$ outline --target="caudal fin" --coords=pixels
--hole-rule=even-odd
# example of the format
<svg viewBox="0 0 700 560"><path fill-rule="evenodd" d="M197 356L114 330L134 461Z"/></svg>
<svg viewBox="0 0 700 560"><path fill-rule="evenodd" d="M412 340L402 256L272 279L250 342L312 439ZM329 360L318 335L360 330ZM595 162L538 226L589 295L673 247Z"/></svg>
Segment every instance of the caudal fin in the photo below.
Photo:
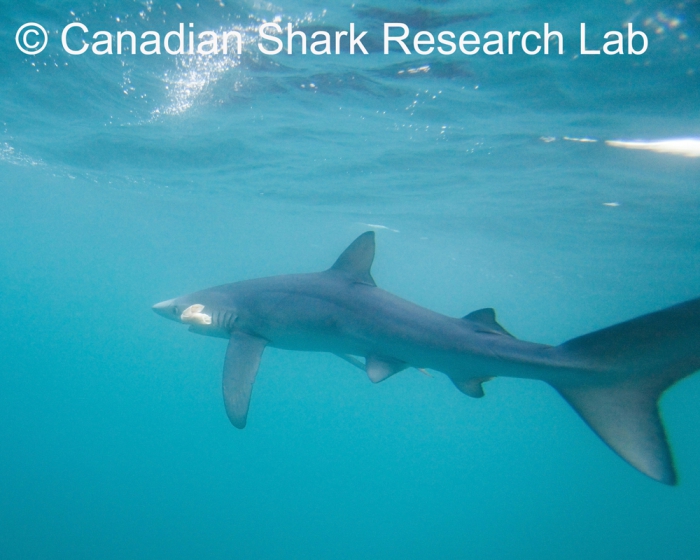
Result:
<svg viewBox="0 0 700 560"><path fill-rule="evenodd" d="M641 472L665 484L674 485L677 479L670 450L658 410L658 401L662 393L677 381L700 369L700 298L698 298L573 339L552 350L567 364L586 373L572 381L561 382L554 380L550 382L588 424L616 453Z"/></svg>

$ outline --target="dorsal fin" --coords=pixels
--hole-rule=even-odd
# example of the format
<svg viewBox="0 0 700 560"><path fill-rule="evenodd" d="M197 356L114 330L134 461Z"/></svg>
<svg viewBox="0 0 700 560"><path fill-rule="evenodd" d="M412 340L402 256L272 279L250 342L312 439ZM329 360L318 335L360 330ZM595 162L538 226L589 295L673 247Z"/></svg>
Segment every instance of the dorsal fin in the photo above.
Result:
<svg viewBox="0 0 700 560"><path fill-rule="evenodd" d="M330 270L340 271L356 282L376 286L370 271L373 262L375 251L375 235L373 231L369 231L364 233L354 240L339 257Z"/></svg>
<svg viewBox="0 0 700 560"><path fill-rule="evenodd" d="M478 325L481 331L493 334L500 334L512 337L512 335L503 328L496 320L495 310L492 308L485 308L473 312L463 317L463 320L467 320Z"/></svg>

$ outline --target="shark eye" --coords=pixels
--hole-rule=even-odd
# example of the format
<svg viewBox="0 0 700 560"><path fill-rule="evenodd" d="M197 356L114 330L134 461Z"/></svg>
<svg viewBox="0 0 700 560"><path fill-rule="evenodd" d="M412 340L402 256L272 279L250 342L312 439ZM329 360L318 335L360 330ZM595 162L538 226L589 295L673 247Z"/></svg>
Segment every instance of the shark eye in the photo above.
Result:
<svg viewBox="0 0 700 560"><path fill-rule="evenodd" d="M172 311L174 315L177 315L178 313L177 307L173 307Z"/></svg>

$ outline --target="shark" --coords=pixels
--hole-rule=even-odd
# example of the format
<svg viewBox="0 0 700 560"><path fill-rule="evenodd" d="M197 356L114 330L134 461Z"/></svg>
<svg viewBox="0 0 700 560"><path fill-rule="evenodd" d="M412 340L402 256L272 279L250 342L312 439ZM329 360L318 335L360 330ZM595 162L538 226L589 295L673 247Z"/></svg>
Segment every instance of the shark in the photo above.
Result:
<svg viewBox="0 0 700 560"><path fill-rule="evenodd" d="M371 273L375 252L375 233L369 230L355 239L327 271L252 279L214 287L158 303L152 309L163 317L188 325L193 333L229 339L223 366L223 398L228 419L239 430L246 426L252 390L265 348L333 353L366 372L371 382L378 383L410 367L444 373L464 395L478 399L484 396L483 384L497 376L544 381L556 390L601 439L627 463L652 479L671 486L678 482L675 467L657 403L663 393L675 383L700 369L700 297L583 335L555 346L530 342L516 338L500 325L492 308L478 309L461 318L446 316L410 302L377 287Z"/></svg>

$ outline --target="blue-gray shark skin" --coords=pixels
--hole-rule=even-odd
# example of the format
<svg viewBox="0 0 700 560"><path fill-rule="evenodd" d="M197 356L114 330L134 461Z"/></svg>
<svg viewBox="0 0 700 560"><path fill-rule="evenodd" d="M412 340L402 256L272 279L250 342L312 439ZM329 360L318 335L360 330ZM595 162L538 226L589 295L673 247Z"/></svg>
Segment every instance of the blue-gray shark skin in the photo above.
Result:
<svg viewBox="0 0 700 560"><path fill-rule="evenodd" d="M675 469L658 410L658 399L669 386L700 368L700 297L572 340L555 347L518 340L497 323L493 309L481 309L461 318L452 318L426 309L377 288L370 271L375 252L374 232L363 233L346 249L331 268L323 272L256 279L216 287L159 303L152 308L160 315L189 325L195 333L229 339L224 365L223 380L224 403L228 417L236 428L245 428L253 384L265 347L334 353L366 371L375 384L408 367L429 368L446 374L460 391L476 399L485 395L481 384L496 376L542 380L556 389L608 446L635 468L657 481L671 485L676 483Z"/></svg>

